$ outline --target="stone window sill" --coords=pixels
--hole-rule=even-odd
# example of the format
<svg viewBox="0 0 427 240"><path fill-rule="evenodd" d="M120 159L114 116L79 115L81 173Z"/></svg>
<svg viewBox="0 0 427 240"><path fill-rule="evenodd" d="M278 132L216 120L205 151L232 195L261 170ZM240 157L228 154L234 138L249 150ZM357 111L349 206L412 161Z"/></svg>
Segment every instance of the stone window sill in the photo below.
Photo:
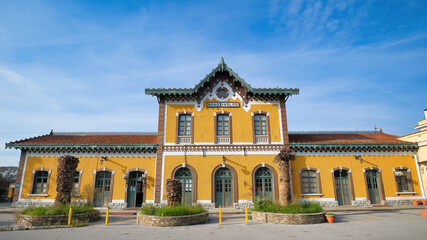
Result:
<svg viewBox="0 0 427 240"><path fill-rule="evenodd" d="M301 194L302 197L307 196L323 196L323 194L320 194L314 193L312 194Z"/></svg>
<svg viewBox="0 0 427 240"><path fill-rule="evenodd" d="M47 194L28 194L29 197L46 197L49 195Z"/></svg>
<svg viewBox="0 0 427 240"><path fill-rule="evenodd" d="M417 192L396 192L397 195L413 195L417 194Z"/></svg>

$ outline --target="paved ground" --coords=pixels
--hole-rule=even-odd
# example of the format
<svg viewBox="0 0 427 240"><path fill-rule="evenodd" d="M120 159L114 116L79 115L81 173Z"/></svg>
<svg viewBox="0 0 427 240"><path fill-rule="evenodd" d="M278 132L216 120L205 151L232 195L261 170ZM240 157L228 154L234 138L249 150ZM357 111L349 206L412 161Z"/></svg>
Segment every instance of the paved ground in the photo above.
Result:
<svg viewBox="0 0 427 240"><path fill-rule="evenodd" d="M17 231L0 232L0 239L4 240L11 239L30 239L34 240L55 239L75 239L80 237L93 240L98 239L106 240L111 239L190 239L204 240L213 239L326 239L409 239L413 240L420 239L427 240L427 219L423 219L420 214L420 210L410 209L408 210L386 211L371 211L343 212L337 213L337 221L334 225L326 223L311 225L284 225L266 224L250 221L247 226L235 215L224 215L223 225L218 225L218 219L215 215L211 215L208 224L179 227L163 228L141 226L135 224L135 216L114 216L110 217L111 225L104 226L102 220L90 226L77 228L72 228L37 230ZM12 216L12 214L1 214Z"/></svg>

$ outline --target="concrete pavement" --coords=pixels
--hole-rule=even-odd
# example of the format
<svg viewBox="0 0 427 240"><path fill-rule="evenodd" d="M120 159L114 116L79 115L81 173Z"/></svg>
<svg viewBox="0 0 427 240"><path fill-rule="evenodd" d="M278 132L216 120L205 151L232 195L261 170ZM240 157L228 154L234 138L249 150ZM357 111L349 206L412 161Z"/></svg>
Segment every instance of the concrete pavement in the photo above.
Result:
<svg viewBox="0 0 427 240"><path fill-rule="evenodd" d="M34 240L55 239L71 239L82 238L94 240L99 239L107 240L112 239L189 239L205 240L232 239L318 239L322 240L331 239L409 239L414 240L427 238L427 219L422 218L419 209L405 209L407 210L361 211L337 212L337 222L333 224L326 223L310 225L283 225L267 224L250 221L247 226L234 215L224 216L222 225L218 225L218 219L215 214L211 214L208 224L178 227L163 228L135 225L135 216L115 216L110 226L104 226L102 220L90 226L77 228L49 229L43 230L0 232L0 239L4 240L13 239L30 239Z"/></svg>

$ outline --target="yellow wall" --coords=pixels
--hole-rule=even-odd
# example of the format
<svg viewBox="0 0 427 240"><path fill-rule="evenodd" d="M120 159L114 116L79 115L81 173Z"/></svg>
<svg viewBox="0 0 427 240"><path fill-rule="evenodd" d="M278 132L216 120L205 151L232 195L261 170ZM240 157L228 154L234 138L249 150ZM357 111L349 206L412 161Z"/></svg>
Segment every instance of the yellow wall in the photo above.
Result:
<svg viewBox="0 0 427 240"><path fill-rule="evenodd" d="M404 155L376 156L362 155L363 163L358 160L357 161L353 155L349 156L297 156L296 160L292 163L295 196L299 198L301 194L300 182L298 169L306 168L308 166L319 169L320 170L322 190L325 198L334 198L333 180L331 170L340 166L352 169L355 198L367 197L365 181L362 169L372 167L380 168L384 185L385 195L387 197L397 197L395 179L393 168L401 166L410 168L415 192L420 193L420 187L415 162L411 155ZM303 198L316 198L319 196L306 196ZM412 195L400 195L403 196L414 196ZM420 196L420 194L416 194L416 196Z"/></svg>
<svg viewBox="0 0 427 240"><path fill-rule="evenodd" d="M279 108L278 104L273 104L269 103L265 104L253 104L247 113L242 107L236 108L207 108L206 105L209 102L217 102L214 98L212 101L208 100L205 100L203 109L198 112L194 107L194 104L183 105L171 104L167 105L166 139L166 143L175 143L176 137L176 113L181 112L185 110L194 113L194 143L201 142L205 143L208 142L214 142L214 130L215 122L214 113L222 110L232 113L232 128L233 142L253 142L252 128L252 117L250 113L261 110L270 114L271 141L274 142L281 142L279 115ZM231 99L226 102L239 102L241 107L242 105L239 99L233 100Z"/></svg>
<svg viewBox="0 0 427 240"><path fill-rule="evenodd" d="M414 196L420 196L420 186L414 160L411 155L401 156L362 156L365 162L361 163L352 156L297 156L296 160L292 162L294 190L295 198L301 198L301 193L299 175L298 169L305 168L309 166L320 170L322 188L323 194L322 198L334 198L334 191L332 179L331 169L342 166L352 169L353 180L355 191L355 197L367 197L364 177L362 169L370 166L380 168L382 172L382 176L385 189L385 197L397 197L394 174L392 169L401 165L411 169L414 191L419 193ZM184 163L190 165L196 169L198 177L197 188L197 200L211 200L212 173L213 169L222 163L222 155L218 156L189 156L165 156L164 177L164 181L171 177L172 172L175 167ZM226 164L231 166L236 170L238 179L238 199L243 200L252 199L252 179L251 175L254 168L263 162L275 168L278 174L277 166L272 162L274 155L249 155L245 156L241 155L225 155L226 160ZM318 196L306 196L303 198L318 198ZM165 201L165 188L163 194ZM412 195L400 195L403 197Z"/></svg>
<svg viewBox="0 0 427 240"><path fill-rule="evenodd" d="M77 168L83 170L81 181L80 195L82 199L91 199L93 186L94 176L93 171L104 167L110 169L115 170L113 194L112 199L115 200L124 200L126 183L122 175L126 174L126 170L136 168L147 170L146 200L154 200L154 194L155 157L108 157L106 161L101 165L100 162L100 157L78 157L80 162ZM27 159L27 163L25 171L24 181L21 198L28 198L28 196L31 192L31 185L33 170L41 168L52 170L49 182L48 197L29 197L33 199L54 199L56 195L57 161L58 157L41 157L29 156Z"/></svg>

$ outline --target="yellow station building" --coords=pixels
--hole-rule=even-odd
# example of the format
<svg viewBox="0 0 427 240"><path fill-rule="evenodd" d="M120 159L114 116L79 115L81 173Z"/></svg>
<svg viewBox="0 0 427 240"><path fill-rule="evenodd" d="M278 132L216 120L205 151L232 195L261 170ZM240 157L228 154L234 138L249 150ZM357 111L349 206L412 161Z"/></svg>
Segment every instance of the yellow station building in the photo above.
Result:
<svg viewBox="0 0 427 240"><path fill-rule="evenodd" d="M411 200L423 198L416 159L417 144L403 141L396 136L377 131L339 132L288 132L286 108L290 96L299 95L299 90L290 88L253 88L222 61L192 89L173 88L145 89L146 94L155 96L159 101L158 128L156 133L78 133L56 132L33 138L7 143L6 147L22 150L14 200L15 206L26 206L30 204L49 204L53 202L56 194L56 173L57 157L71 154L80 160L75 176L74 189L75 200L89 202L99 207L108 206L117 208L138 207L145 203L166 203L165 183L168 178L179 178L183 184L183 204L201 204L207 208L224 207L241 207L246 204L251 205L254 199L263 198L278 200L278 168L272 161L284 146L289 146L296 153L296 159L292 163L292 192L294 200L307 201L317 201L325 206L351 205L355 206L411 204Z"/></svg>

